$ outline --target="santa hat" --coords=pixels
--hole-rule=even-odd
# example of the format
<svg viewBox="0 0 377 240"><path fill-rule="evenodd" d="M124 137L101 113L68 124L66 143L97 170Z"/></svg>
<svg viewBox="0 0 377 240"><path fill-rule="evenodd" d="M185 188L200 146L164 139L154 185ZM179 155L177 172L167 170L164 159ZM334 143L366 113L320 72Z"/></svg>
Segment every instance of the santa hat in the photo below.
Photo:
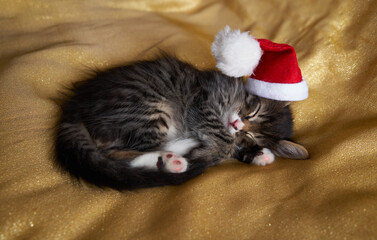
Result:
<svg viewBox="0 0 377 240"><path fill-rule="evenodd" d="M255 95L266 98L282 101L299 101L308 98L308 86L301 74L294 48L286 44L278 44L265 39L255 39L246 32L242 33L238 30L232 31L227 25L226 28L218 33L212 46L212 52L217 61L217 66L224 74L235 77L248 76L245 84L246 90Z"/></svg>

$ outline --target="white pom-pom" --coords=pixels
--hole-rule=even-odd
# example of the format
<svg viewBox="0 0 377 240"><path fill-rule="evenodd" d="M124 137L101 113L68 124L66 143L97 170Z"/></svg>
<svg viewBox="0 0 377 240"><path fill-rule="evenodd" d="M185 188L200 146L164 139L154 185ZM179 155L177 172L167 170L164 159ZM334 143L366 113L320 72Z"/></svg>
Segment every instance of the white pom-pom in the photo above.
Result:
<svg viewBox="0 0 377 240"><path fill-rule="evenodd" d="M229 26L227 26L217 34L211 48L213 54L217 62L216 66L225 74L233 77L250 76L258 64L261 57L262 53L259 42L255 39L247 32L240 32L240 30L231 30Z"/></svg>

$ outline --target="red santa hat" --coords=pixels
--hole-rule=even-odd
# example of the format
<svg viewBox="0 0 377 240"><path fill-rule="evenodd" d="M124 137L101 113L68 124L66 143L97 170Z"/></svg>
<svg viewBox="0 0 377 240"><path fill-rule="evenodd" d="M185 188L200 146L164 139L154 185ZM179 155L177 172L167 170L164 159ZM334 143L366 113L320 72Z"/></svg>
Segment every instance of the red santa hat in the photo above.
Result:
<svg viewBox="0 0 377 240"><path fill-rule="evenodd" d="M299 101L308 98L308 86L301 74L294 48L286 44L278 44L265 39L255 39L247 33L242 33L238 30L231 31L228 26L218 33L212 46L212 51L217 61L217 66L224 74L235 77L248 76L245 85L246 90L255 95L266 98L282 101Z"/></svg>

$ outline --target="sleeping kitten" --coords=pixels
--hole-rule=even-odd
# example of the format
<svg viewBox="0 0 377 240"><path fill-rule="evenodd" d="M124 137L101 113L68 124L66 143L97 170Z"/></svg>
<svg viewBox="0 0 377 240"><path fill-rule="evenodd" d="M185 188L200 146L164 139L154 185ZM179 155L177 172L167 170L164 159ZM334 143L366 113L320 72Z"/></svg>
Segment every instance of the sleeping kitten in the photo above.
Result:
<svg viewBox="0 0 377 240"><path fill-rule="evenodd" d="M92 78L74 85L72 92L62 104L62 115L57 127L57 134L55 147L57 160L64 169L69 171L75 177L80 178L99 186L107 186L117 189L127 189L180 184L200 174L207 168L217 164L231 157L235 148L235 133L241 130L244 124L238 114L245 100L245 92L242 80L228 77L217 71L199 71L192 66L170 57L165 57L152 61L142 61L131 65L114 68L97 74Z"/></svg>
<svg viewBox="0 0 377 240"><path fill-rule="evenodd" d="M244 125L243 129L236 133L236 153L232 156L242 162L263 166L274 162L275 156L293 159L307 159L309 156L308 151L302 146L289 140L292 136L293 128L292 114L290 109L289 102L277 101L263 98L249 94L247 94L243 107L239 113L243 121Z"/></svg>

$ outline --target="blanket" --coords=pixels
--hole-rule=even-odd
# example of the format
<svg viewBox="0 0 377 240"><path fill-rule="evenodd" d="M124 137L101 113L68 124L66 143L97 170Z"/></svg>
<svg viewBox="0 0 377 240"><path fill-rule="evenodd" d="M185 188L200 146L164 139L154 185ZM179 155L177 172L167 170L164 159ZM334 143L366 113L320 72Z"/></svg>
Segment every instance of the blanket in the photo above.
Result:
<svg viewBox="0 0 377 240"><path fill-rule="evenodd" d="M377 1L327 1L295 0L286 1L230 0L79 0L32 0L0 0L0 239L377 239ZM291 45L295 48L302 73L309 86L309 99L292 104L295 123L294 140L306 146L311 155L309 160L291 160L278 158L272 165L261 167L243 164L234 159L208 170L198 177L180 185L121 192L110 189L100 189L84 183L79 183L57 168L53 160L54 126L59 115L59 108L52 99L66 86L87 76L88 69L104 69L132 61L151 58L161 49L202 69L215 68L215 61L209 50L214 37L225 25L250 32L253 36Z"/></svg>

